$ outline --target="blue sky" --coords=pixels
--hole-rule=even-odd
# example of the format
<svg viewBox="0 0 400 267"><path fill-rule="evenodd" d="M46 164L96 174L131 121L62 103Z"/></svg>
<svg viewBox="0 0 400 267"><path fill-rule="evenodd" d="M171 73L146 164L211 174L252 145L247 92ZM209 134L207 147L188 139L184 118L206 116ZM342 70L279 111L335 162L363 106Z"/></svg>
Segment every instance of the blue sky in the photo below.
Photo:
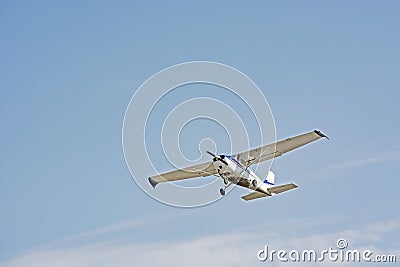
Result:
<svg viewBox="0 0 400 267"><path fill-rule="evenodd" d="M50 1L2 1L0 5L0 89L1 149L0 174L0 266L120 266L136 264L160 265L191 264L259 266L255 253L266 244L276 248L324 248L334 245L338 237L346 237L351 248L369 248L382 253L400 254L400 219L398 202L400 147L398 142L400 35L399 3L395 1L273 2L251 4L202 2L191 4L176 2L137 4L126 1L72 1L61 3ZM121 142L122 123L125 110L136 89L151 75L171 65L194 60L210 60L230 65L245 73L256 82L268 100L275 119L278 140L318 128L331 137L330 141L320 141L276 160L273 166L279 183L295 181L300 187L289 193L268 199L246 203L239 198L246 190L237 189L213 205L195 209L180 209L161 204L144 194L132 179L125 165Z"/></svg>

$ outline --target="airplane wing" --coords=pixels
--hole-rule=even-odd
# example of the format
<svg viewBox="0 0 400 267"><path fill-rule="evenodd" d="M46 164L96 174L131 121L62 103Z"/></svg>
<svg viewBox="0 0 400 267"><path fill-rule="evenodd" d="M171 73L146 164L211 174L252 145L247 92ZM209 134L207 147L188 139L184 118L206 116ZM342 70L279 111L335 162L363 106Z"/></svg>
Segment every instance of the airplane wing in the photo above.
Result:
<svg viewBox="0 0 400 267"><path fill-rule="evenodd" d="M216 174L217 172L214 167L212 163L213 162L208 162L200 164L181 169L154 176L148 178L149 181L151 185L155 188L158 183L175 181L180 180L198 177L202 177Z"/></svg>
<svg viewBox="0 0 400 267"><path fill-rule="evenodd" d="M267 145L260 147L235 155L239 162L247 166L254 164L277 157L281 156L286 153L293 150L312 142L324 137L329 138L320 132L321 131L316 130L311 132L300 135Z"/></svg>
<svg viewBox="0 0 400 267"><path fill-rule="evenodd" d="M291 184L286 184L268 188L268 191L273 194L277 194L293 189L297 187L297 185L293 183L289 183ZM262 192L256 191L241 197L243 199L247 201L252 200L259 198L271 196L271 195Z"/></svg>

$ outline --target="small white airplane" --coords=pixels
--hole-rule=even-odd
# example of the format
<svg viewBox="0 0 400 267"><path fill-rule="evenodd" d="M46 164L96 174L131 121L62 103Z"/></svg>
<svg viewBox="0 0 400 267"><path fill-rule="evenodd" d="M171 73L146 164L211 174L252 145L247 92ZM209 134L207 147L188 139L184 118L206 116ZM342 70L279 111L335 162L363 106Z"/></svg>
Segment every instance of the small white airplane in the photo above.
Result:
<svg viewBox="0 0 400 267"><path fill-rule="evenodd" d="M203 177L213 175L221 177L224 181L225 185L220 191L221 195L225 195L225 190L230 186L235 184L255 191L242 197L246 201L264 197L269 197L296 188L296 184L292 183L275 186L275 174L270 170L265 180L260 179L249 167L254 164L281 156L286 153L295 149L324 137L330 139L318 130L290 138L231 156L225 155L217 155L207 151L213 158L212 162L208 162L154 176L148 178L151 185L155 188L158 183L168 182L199 177Z"/></svg>

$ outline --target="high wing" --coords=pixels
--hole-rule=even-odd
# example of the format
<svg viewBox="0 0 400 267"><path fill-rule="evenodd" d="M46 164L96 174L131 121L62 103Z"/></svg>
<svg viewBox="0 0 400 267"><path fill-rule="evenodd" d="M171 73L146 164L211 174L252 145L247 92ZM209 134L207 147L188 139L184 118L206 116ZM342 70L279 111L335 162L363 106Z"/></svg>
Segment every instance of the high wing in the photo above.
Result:
<svg viewBox="0 0 400 267"><path fill-rule="evenodd" d="M151 185L155 188L155 187L158 183L175 181L180 180L198 177L202 177L216 174L217 172L214 167L212 163L213 162L208 162L200 164L181 169L154 176L148 178L149 181Z"/></svg>
<svg viewBox="0 0 400 267"><path fill-rule="evenodd" d="M267 145L250 150L236 155L237 160L246 166L248 166L267 160L277 157L281 156L286 153L293 150L312 142L324 137L329 138L320 132L321 131L316 130L311 132L307 133L280 141Z"/></svg>
<svg viewBox="0 0 400 267"><path fill-rule="evenodd" d="M273 194L277 194L293 189L297 187L297 185L293 183L289 183L291 184L286 184L278 186L268 188L268 191ZM252 200L259 198L271 196L271 195L262 192L256 191L241 197L243 199L247 201Z"/></svg>

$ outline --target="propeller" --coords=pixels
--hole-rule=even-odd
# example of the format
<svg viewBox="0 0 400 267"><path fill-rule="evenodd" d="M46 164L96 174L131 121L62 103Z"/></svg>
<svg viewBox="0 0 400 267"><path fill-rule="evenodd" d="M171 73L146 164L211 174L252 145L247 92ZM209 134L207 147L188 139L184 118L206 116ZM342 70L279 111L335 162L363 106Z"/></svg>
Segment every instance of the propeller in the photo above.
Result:
<svg viewBox="0 0 400 267"><path fill-rule="evenodd" d="M217 156L213 153L207 150L206 152L213 157L216 158Z"/></svg>
<svg viewBox="0 0 400 267"><path fill-rule="evenodd" d="M223 155L221 155L219 156L209 151L205 151L214 158L214 161L218 160L222 162L226 165L228 165L228 164L225 160L224 158L226 157Z"/></svg>

